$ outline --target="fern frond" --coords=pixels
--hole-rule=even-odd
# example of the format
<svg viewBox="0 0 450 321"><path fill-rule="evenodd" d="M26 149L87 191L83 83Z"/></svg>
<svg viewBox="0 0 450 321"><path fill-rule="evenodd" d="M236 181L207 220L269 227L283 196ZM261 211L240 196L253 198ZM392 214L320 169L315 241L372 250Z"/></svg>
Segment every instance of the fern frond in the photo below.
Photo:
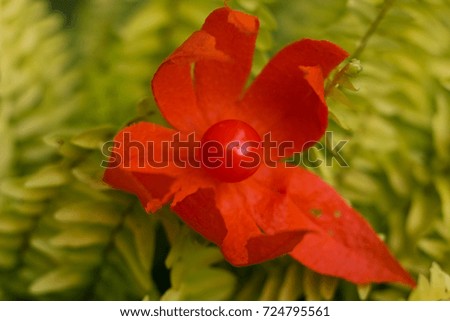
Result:
<svg viewBox="0 0 450 321"><path fill-rule="evenodd" d="M2 79L0 119L1 142L3 147L0 159L0 177L10 176L14 173L23 173L28 171L33 164L41 164L51 156L52 151L40 141L40 137L50 130L60 128L80 105L79 97L74 93L79 81L79 72L71 66L74 58L69 49L68 37L61 31L62 19L58 14L48 12L47 3L40 0L36 1L24 0L17 1L5 0L2 4L2 13L0 17L0 26L2 33L0 44L2 51L1 67Z"/></svg>
<svg viewBox="0 0 450 321"><path fill-rule="evenodd" d="M7 194L9 211L3 214L0 224L8 242L3 242L0 246L3 250L8 248L10 252L2 252L3 271L0 276L5 291L14 298L57 299L88 299L127 300L140 299L145 296L155 299L160 297L151 277L155 239L155 220L146 215L134 199L110 190L100 182L103 169L99 166L103 156L97 143L105 137L105 127L85 132L64 141L59 140L62 157L58 166L47 167L26 179L9 181L3 189ZM76 147L71 141L88 148ZM80 173L80 168L88 168L87 172ZM10 253L11 260L3 260L8 257L6 253ZM70 145L73 152L67 153ZM11 272L17 276L10 278Z"/></svg>
<svg viewBox="0 0 450 321"><path fill-rule="evenodd" d="M413 301L424 300L450 300L450 276L443 271L438 264L434 263L431 266L429 273L429 280L424 275L420 275L417 288L413 290L413 291L409 297L409 300Z"/></svg>
<svg viewBox="0 0 450 321"><path fill-rule="evenodd" d="M161 300L222 300L231 299L236 287L236 278L233 273L220 265L229 265L224 262L223 256L218 248L209 244L202 240L186 227L181 225L179 221L173 217L171 213L164 211L159 214L169 238L171 245L171 249L165 261L166 266L170 271L170 288L162 295Z"/></svg>

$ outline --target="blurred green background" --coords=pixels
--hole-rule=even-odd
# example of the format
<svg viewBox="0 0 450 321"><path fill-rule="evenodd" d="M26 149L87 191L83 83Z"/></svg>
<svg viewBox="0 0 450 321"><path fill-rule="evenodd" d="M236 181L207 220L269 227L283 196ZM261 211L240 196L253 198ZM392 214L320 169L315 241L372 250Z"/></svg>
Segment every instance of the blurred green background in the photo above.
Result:
<svg viewBox="0 0 450 321"><path fill-rule="evenodd" d="M333 115L329 126L338 139L350 140L342 151L349 168L336 166L313 169L329 182L367 218L403 265L420 281L415 291L392 284L357 286L341 280L316 274L287 257L245 268L235 268L225 262L219 250L188 229L167 208L152 216L146 215L135 198L110 189L101 182L101 147L121 127L135 119L163 122L151 98L149 84L153 74L163 59L202 24L209 12L224 4L218 0L1 0L0 16L1 72L0 102L0 299L7 300L177 300L298 300L365 300L429 300L450 299L450 74L450 4L447 0L395 0L360 57L363 71L348 78L359 91L338 88L328 102ZM383 0L234 0L229 6L259 16L261 23L253 69L254 76L275 52L287 44L303 37L331 40L352 53L383 7Z"/></svg>

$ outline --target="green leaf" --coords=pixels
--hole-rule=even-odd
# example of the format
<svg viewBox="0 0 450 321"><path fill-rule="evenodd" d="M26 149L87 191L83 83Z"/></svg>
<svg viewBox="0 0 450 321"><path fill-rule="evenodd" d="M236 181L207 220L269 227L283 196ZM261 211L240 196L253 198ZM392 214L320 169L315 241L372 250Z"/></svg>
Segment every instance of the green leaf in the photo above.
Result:
<svg viewBox="0 0 450 321"><path fill-rule="evenodd" d="M155 221L153 217L151 217L143 211L134 212L130 215L128 215L125 221L125 226L132 232L134 239L133 243L136 249L136 252L140 263L146 271L150 271L153 258L155 245L155 224L154 226Z"/></svg>
<svg viewBox="0 0 450 321"><path fill-rule="evenodd" d="M119 253L126 263L128 267L138 286L142 287L145 292L150 286L151 282L149 276L149 271L145 269L145 266L141 264L135 248L133 248L133 243L129 234L123 231L115 235L114 243Z"/></svg>
<svg viewBox="0 0 450 321"><path fill-rule="evenodd" d="M54 187L61 186L67 184L70 179L70 174L67 169L61 166L57 165L50 165L43 168L36 173L30 176L25 182L25 187L30 188L39 188Z"/></svg>
<svg viewBox="0 0 450 321"><path fill-rule="evenodd" d="M429 279L427 279L424 275L420 275L419 278L417 287L412 291L408 299L412 301L425 300L450 300L450 275L444 272L441 268L436 262L431 265Z"/></svg>
<svg viewBox="0 0 450 321"><path fill-rule="evenodd" d="M69 269L65 268L61 268L47 273L36 280L32 283L29 289L30 292L35 295L40 295L65 290L82 287L88 279L86 273L82 271L76 271Z"/></svg>
<svg viewBox="0 0 450 321"><path fill-rule="evenodd" d="M158 29L169 24L170 22L170 16L163 6L161 2L150 1L152 2L144 3L142 6L136 13L120 31L120 36L125 39L131 42L134 41L138 42L134 45L146 44L144 43L146 42L136 41L144 38L148 33ZM148 49L142 53L148 52Z"/></svg>
<svg viewBox="0 0 450 321"><path fill-rule="evenodd" d="M184 278L183 283L180 287L181 296L186 300L211 300L215 301L228 299L234 290L235 284L235 278L233 274L223 269L215 268L204 270L191 270Z"/></svg>
<svg viewBox="0 0 450 321"><path fill-rule="evenodd" d="M10 179L0 183L0 192L10 197L18 200L29 201L42 201L50 198L55 195L56 191L50 188L29 188L25 186L23 179Z"/></svg>
<svg viewBox="0 0 450 321"><path fill-rule="evenodd" d="M327 97L336 101L350 108L353 108L353 105L350 99L337 87L333 88L332 88Z"/></svg>
<svg viewBox="0 0 450 321"><path fill-rule="evenodd" d="M161 299L166 300L171 300L175 299L186 300L223 300L228 299L235 288L236 284L235 276L224 269L211 266L223 260L223 258L218 249L198 242L192 232L184 227L178 234L166 259L166 266L170 268L171 288L166 291ZM177 222L172 223L177 224Z"/></svg>
<svg viewBox="0 0 450 321"><path fill-rule="evenodd" d="M243 7L246 10L251 12L255 11L258 7L259 5L258 0L238 0L239 5Z"/></svg>
<svg viewBox="0 0 450 321"><path fill-rule="evenodd" d="M367 300L372 289L372 285L370 284L366 285L358 285L357 288L358 295L360 299L364 301Z"/></svg>
<svg viewBox="0 0 450 321"><path fill-rule="evenodd" d="M412 181L411 173L403 166L401 166L401 163L406 161L400 153L394 152L386 155L379 160L383 165L384 170L385 170L389 181L392 187L397 194L404 197L410 195L411 195L413 186Z"/></svg>
<svg viewBox="0 0 450 321"><path fill-rule="evenodd" d="M88 227L82 227L84 228L73 229L75 228L61 232L54 237L50 239L49 243L56 247L77 248L100 245L104 245L109 241L111 232L107 230L98 228Z"/></svg>
<svg viewBox="0 0 450 321"><path fill-rule="evenodd" d="M78 203L68 204L62 208L55 212L54 216L56 220L68 223L87 223L111 226L116 226L121 220L121 215L118 211L111 203L111 205L103 203L85 201Z"/></svg>
<svg viewBox="0 0 450 321"><path fill-rule="evenodd" d="M450 182L447 177L443 176L439 177L438 176L435 180L436 187L438 191L441 200L442 206L443 220L445 224L449 229L450 227Z"/></svg>
<svg viewBox="0 0 450 321"><path fill-rule="evenodd" d="M258 299L262 301L268 301L275 300L278 296L280 289L280 285L282 284L283 276L281 273L281 269L277 268L273 268L268 271L268 274Z"/></svg>
<svg viewBox="0 0 450 321"><path fill-rule="evenodd" d="M432 258L440 262L444 260L449 254L450 249L446 243L444 241L437 239L425 238L427 239L421 239L418 243L418 247L424 252Z"/></svg>
<svg viewBox="0 0 450 321"><path fill-rule="evenodd" d="M332 277L322 275L321 278L319 285L319 291L322 298L326 300L332 300L335 295L337 288L339 279Z"/></svg>
<svg viewBox="0 0 450 321"><path fill-rule="evenodd" d="M412 203L410 209L408 213L406 224L406 230L409 235L416 238L423 235L428 231L433 223L436 216L435 199L424 191L418 191L414 193L412 199Z"/></svg>
<svg viewBox="0 0 450 321"><path fill-rule="evenodd" d="M278 298L276 299L283 301L288 301L297 300L302 294L303 289L302 284L302 270L300 265L296 262L292 262L288 267L286 271L284 280L280 288Z"/></svg>
<svg viewBox="0 0 450 321"><path fill-rule="evenodd" d="M102 147L107 141L112 139L116 131L112 126L100 126L102 127L93 128L75 136L71 139L71 143L79 147L90 149L98 149Z"/></svg>
<svg viewBox="0 0 450 321"><path fill-rule="evenodd" d="M448 162L450 158L450 129L448 125L450 122L450 101L449 94L447 91L447 95L440 93L436 96L436 108L437 110L432 120L433 139L434 145L439 157L444 161Z"/></svg>
<svg viewBox="0 0 450 321"><path fill-rule="evenodd" d="M12 133L11 133L5 120L0 119L0 146L2 146L2 151L0 154L0 178L2 178L8 174L11 167L13 163L13 156L14 146Z"/></svg>
<svg viewBox="0 0 450 321"><path fill-rule="evenodd" d="M55 268L55 263L59 266L68 266L77 269L81 266L90 267L97 265L101 260L100 249L96 247L86 248L88 247L76 248L70 248L56 247L50 243L51 238L45 237L36 237L31 240L31 251L27 255L26 259L28 265L33 266L37 264L40 265L45 265L46 271ZM50 258L51 262L48 262L48 258Z"/></svg>
<svg viewBox="0 0 450 321"><path fill-rule="evenodd" d="M256 11L255 14L261 22L261 26L263 29L272 30L276 29L278 25L276 19L272 13L266 6L260 5Z"/></svg>
<svg viewBox="0 0 450 321"><path fill-rule="evenodd" d="M101 167L102 162L101 155L93 154L91 155L87 155L82 163L76 166L72 169L72 173L75 178L79 181L85 184L91 188L97 190L106 190L110 188L102 181L103 174L105 169Z"/></svg>
<svg viewBox="0 0 450 321"><path fill-rule="evenodd" d="M15 212L18 215L32 218L36 218L40 216L47 208L47 204L44 202L26 202L20 201L22 202L15 202L11 204L11 210Z"/></svg>
<svg viewBox="0 0 450 321"><path fill-rule="evenodd" d="M320 291L320 275L308 269L305 269L303 275L303 287L306 300L317 301L322 299L322 297Z"/></svg>

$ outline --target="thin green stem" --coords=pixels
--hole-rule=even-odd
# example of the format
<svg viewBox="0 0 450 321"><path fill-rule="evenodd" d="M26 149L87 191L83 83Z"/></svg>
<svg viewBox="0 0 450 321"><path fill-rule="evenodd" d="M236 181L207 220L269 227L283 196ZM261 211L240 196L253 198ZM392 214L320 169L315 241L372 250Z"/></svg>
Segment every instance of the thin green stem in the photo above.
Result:
<svg viewBox="0 0 450 321"><path fill-rule="evenodd" d="M395 0L385 0L381 9L377 16L364 35L361 39L357 47L353 53L348 59L346 64L338 71L327 85L325 89L325 96L327 96L331 91L336 86L347 71L351 63L352 59L358 59L366 47L368 42L373 35L375 33L381 22L386 15L388 11L392 6Z"/></svg>

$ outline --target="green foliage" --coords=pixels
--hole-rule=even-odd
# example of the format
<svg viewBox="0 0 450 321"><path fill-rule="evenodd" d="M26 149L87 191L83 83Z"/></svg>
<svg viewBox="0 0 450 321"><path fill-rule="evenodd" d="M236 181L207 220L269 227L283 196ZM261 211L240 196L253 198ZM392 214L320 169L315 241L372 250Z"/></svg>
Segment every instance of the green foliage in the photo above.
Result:
<svg viewBox="0 0 450 321"><path fill-rule="evenodd" d="M423 275L419 276L418 284L417 288L413 290L408 299L413 301L422 300L450 300L450 276L442 271L438 264L434 263L431 265L429 280Z"/></svg>
<svg viewBox="0 0 450 321"><path fill-rule="evenodd" d="M80 134L72 139L58 138L60 159L56 164L45 167L36 173L19 179L11 179L3 182L2 188L6 201L1 217L2 247L2 261L0 278L6 297L28 299L82 299L127 300L140 299L147 295L154 299L159 297L151 275L155 245L155 235L156 221L147 216L133 199L110 190L100 182L102 170L99 166L102 156L97 145L91 143L100 141L105 133L105 127Z"/></svg>
<svg viewBox="0 0 450 321"><path fill-rule="evenodd" d="M236 300L266 300L270 301L283 300L330 300L340 295L342 299L357 300L356 290L352 292L348 285L335 278L318 274L304 267L300 264L289 257L283 257L276 260L259 265L246 268L241 268L238 272L238 284L242 283L234 297ZM341 288L341 293L337 293L339 285Z"/></svg>
<svg viewBox="0 0 450 321"><path fill-rule="evenodd" d="M164 213L165 215L162 219L165 224L166 230L171 237L171 249L166 259L165 263L170 272L171 287L162 295L161 300L221 300L230 299L236 285L236 277L230 272L223 268L214 265L223 262L223 257L218 248L205 244L197 239L190 230L180 225L178 221Z"/></svg>
<svg viewBox="0 0 450 321"><path fill-rule="evenodd" d="M316 170L365 215L407 269L419 276L418 287L413 291L394 285L355 286L343 281L317 274L286 257L252 267L236 268L225 262L219 250L191 231L166 209L155 215L147 215L135 198L110 189L101 182L104 143L113 137L118 128L131 121L143 119L163 123L150 95L149 85L152 75L163 59L200 25L211 10L222 5L223 1L199 0L193 5L189 0L74 1L70 29L59 14L51 11L45 0L3 0L0 18L2 57L1 61L0 160L0 299L192 300L223 299L256 300L402 299L421 300L448 299L448 274L450 270L450 68L448 60L450 53L450 8L445 0L429 2L400 0L395 1L362 53L331 91L329 103L333 116L330 122L334 142L340 139L350 140L341 151L349 167L321 167ZM334 1L235 0L228 5L259 16L261 23L252 74L256 75L276 50L301 37L330 39L352 52L381 9L382 1ZM424 276L431 266L429 282ZM331 154L316 153L324 159Z"/></svg>
<svg viewBox="0 0 450 321"><path fill-rule="evenodd" d="M0 178L18 173L28 172L33 164L40 164L48 160L52 153L51 148L42 144L41 137L45 134L61 127L74 112L80 108L80 97L72 93L78 85L80 80L80 71L72 65L74 59L67 35L61 30L62 24L62 18L58 15L48 13L46 4L42 1L14 0L3 0L2 5L2 12L0 18L0 28L2 32L0 43L2 49L1 70L2 76L1 80L0 141L2 148L0 159Z"/></svg>

